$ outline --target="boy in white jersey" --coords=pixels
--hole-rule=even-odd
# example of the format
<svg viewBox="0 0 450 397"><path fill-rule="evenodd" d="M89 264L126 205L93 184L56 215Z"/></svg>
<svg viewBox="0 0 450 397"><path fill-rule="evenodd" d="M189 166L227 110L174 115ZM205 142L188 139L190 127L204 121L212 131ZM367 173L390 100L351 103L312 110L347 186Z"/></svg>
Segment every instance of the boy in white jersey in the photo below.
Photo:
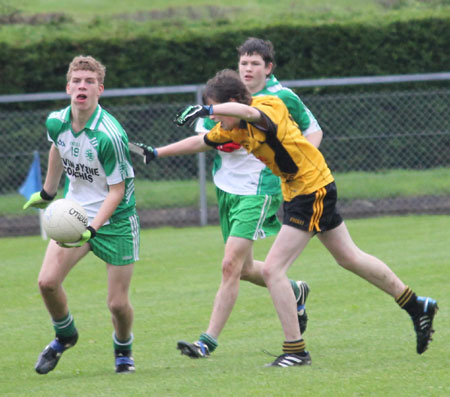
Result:
<svg viewBox="0 0 450 397"><path fill-rule="evenodd" d="M66 174L65 197L81 204L87 212L90 224L77 243L61 244L50 239L38 279L39 289L54 326L56 337L41 353L35 367L36 373L45 374L54 369L64 351L75 345L78 339L78 333L67 303L67 297L62 284L71 269L90 251L106 262L108 275L108 303L114 328L113 339L116 373L135 372L134 361L131 354L133 337L132 331L133 311L128 294L134 263L139 257L139 220L136 213L134 190L134 173L130 158L127 135L116 119L98 105L99 98L104 89L105 66L90 56L79 56L74 58L68 69L66 91L72 101L67 108L51 113L46 122L48 138L52 143L49 154L47 176L42 190L33 194L24 207L44 208L55 198L62 173Z"/></svg>
<svg viewBox="0 0 450 397"><path fill-rule="evenodd" d="M218 346L217 340L230 315L238 294L240 279L265 287L260 271L263 262L253 260L253 242L258 239L277 234L281 226L276 215L282 201L280 190L280 180L264 164L238 145L231 143L219 147L214 161L213 178L216 188L221 226L225 244L225 253L222 262L222 280L216 296L208 328L194 344L179 340L177 347L181 353L193 358L201 358L209 356ZM239 60L238 64L240 77L253 96L264 95L274 95L281 98L300 127L303 133L311 143L318 147L322 138L322 132L315 118L295 93L280 84L272 73L275 66L273 46L271 42L256 38L249 38L237 49ZM306 329L307 317L304 307L309 288L305 281L290 281L297 300L298 319L301 333ZM202 142L204 133L208 132L216 123L210 119L200 119L195 129L201 134L186 139ZM177 151L173 146L169 145L163 148L157 148L158 157L194 153ZM146 148L149 160L154 154L151 148Z"/></svg>

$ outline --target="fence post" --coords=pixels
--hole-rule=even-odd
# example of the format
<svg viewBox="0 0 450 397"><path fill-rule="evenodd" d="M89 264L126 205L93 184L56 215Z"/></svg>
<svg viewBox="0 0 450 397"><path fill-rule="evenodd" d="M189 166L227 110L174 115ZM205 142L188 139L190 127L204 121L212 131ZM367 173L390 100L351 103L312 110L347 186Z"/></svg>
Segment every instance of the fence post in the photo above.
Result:
<svg viewBox="0 0 450 397"><path fill-rule="evenodd" d="M207 205L206 184L206 156L204 152L200 152L198 155L198 173L200 194L199 205L199 220L201 226L206 226L208 223ZM202 103L202 86L198 85L196 92L196 103Z"/></svg>

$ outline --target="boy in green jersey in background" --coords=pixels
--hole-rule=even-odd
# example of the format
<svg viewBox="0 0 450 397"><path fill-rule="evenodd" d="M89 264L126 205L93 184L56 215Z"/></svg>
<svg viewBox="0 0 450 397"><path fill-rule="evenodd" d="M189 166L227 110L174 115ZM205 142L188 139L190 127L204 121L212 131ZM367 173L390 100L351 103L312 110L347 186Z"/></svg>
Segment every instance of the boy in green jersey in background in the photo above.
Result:
<svg viewBox="0 0 450 397"><path fill-rule="evenodd" d="M432 322L438 308L437 301L429 297L418 297L411 288L404 284L384 262L358 248L353 241L345 224L337 209L337 190L334 178L321 152L304 137L283 101L274 96L252 96L235 71L225 69L219 72L207 82L203 95L206 105L191 105L181 110L174 120L177 125L189 124L201 117L209 117L219 123L199 141L192 142L186 139L160 149L163 156L175 152L188 152L203 151L207 146L214 147L232 142L242 145L247 151L263 161L280 178L283 197L283 224L260 270L273 302L283 329L285 338L282 347L283 353L267 366L285 367L311 365L311 358L297 323L295 307L296 300L286 272L315 235L332 255L339 265L364 279L394 298L397 304L411 316L416 334L416 351L421 355L427 348L434 331Z"/></svg>
<svg viewBox="0 0 450 397"><path fill-rule="evenodd" d="M177 348L184 354L192 358L207 358L218 346L217 340L230 315L238 295L240 279L265 287L260 270L263 263L253 259L253 242L258 239L277 234L281 226L276 215L282 201L280 190L280 180L260 161L237 145L231 144L219 145L213 167L213 175L218 201L220 223L225 244L225 250L222 262L222 279L215 300L208 328L194 344L179 340ZM313 115L293 91L282 86L273 75L275 65L273 43L257 38L248 38L238 49L238 66L240 77L253 96L272 95L280 97L308 140L318 148L322 138L322 131ZM305 281L290 281L296 297L299 326L302 333L306 330L307 318L305 310L305 302L310 288ZM216 124L212 119L199 119L195 130L200 134L186 139L203 140L203 135ZM189 153L173 151L166 152L166 148L154 148L142 146L149 160L157 153L162 157Z"/></svg>

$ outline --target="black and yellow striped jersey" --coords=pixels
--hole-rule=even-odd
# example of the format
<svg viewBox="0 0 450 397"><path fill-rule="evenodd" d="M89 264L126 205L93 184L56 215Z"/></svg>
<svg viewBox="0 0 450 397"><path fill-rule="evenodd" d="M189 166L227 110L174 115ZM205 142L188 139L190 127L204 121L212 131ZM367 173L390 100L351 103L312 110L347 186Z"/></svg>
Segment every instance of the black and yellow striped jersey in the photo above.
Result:
<svg viewBox="0 0 450 397"><path fill-rule="evenodd" d="M282 183L282 192L285 201L290 201L294 197L304 194L310 194L334 181L332 174L321 152L310 143L302 134L298 126L291 116L282 100L274 96L259 96L253 98L251 105L262 113L262 120L257 123L253 123L242 121L238 127L231 130L224 130L219 122L205 137L205 143L215 146L219 143L233 141L238 143L269 167L275 175L280 176Z"/></svg>

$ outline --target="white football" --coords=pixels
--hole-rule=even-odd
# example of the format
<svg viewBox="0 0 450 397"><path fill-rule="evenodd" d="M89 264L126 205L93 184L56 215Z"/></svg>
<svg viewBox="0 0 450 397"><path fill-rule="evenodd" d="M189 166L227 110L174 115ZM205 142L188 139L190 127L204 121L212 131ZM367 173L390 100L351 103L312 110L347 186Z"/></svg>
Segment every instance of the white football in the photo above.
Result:
<svg viewBox="0 0 450 397"><path fill-rule="evenodd" d="M48 236L55 241L63 243L69 243L78 241L81 237L81 235L86 229L88 225L88 220L87 213L81 205L68 199L59 199L50 204L46 209L43 216L42 223L43 228Z"/></svg>

